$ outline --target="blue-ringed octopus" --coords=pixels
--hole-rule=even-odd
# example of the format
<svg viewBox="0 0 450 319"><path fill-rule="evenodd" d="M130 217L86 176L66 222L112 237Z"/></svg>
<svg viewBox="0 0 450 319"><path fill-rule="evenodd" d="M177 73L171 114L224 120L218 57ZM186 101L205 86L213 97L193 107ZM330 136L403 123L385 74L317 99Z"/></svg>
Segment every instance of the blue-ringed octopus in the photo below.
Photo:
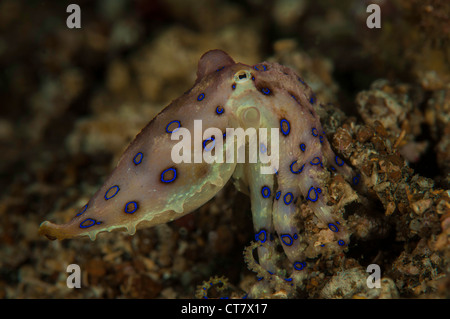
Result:
<svg viewBox="0 0 450 319"><path fill-rule="evenodd" d="M300 204L306 204L316 217L315 221L335 238L326 245L348 246L350 236L341 213L328 203L327 181L332 174L341 174L350 184L357 184L360 177L331 148L316 112L317 103L315 95L307 84L291 69L276 63L263 62L252 66L236 62L226 53L220 50L211 50L204 54L199 61L196 81L193 87L161 111L133 140L120 159L117 166L98 191L70 222L61 226L45 221L40 225L40 233L51 239L61 239L84 236L95 239L99 232L121 230L134 234L137 228L154 226L174 220L193 211L207 202L232 178L237 188L250 196L256 246L259 266L269 274L276 274L289 285L299 284L304 278L308 268L305 252L305 233L301 227ZM192 132L197 128L193 125L201 119L203 134L209 128L219 128L219 133L203 135L200 151L204 153L226 154L226 147L234 136L227 134L227 129L276 129L277 135L275 140L269 133L267 140L259 143L260 154L278 151L278 163L270 173L261 173L268 165L259 161L190 161L174 162L173 148L181 142L172 136L182 128ZM275 245L281 245L289 263L285 272L280 276L274 255ZM186 159L194 159L198 140L187 144L193 152ZM314 249L323 249L324 243L319 243Z"/></svg>

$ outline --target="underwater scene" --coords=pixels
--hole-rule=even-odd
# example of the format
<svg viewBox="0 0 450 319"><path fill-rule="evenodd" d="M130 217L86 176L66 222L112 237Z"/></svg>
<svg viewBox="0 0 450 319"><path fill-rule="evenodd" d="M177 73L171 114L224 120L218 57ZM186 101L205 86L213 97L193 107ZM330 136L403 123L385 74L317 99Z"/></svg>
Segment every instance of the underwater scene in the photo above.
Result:
<svg viewBox="0 0 450 319"><path fill-rule="evenodd" d="M2 0L0 8L0 299L446 299L450 296L450 2L445 0L353 0L331 1L295 0L142 0L48 1ZM190 314L202 311L189 308Z"/></svg>

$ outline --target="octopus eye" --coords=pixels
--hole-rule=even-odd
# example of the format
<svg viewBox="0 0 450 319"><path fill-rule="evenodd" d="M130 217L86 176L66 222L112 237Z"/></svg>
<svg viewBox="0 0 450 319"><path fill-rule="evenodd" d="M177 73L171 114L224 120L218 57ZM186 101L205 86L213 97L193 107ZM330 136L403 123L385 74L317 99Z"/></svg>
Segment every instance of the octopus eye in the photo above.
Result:
<svg viewBox="0 0 450 319"><path fill-rule="evenodd" d="M241 70L236 73L235 73L234 77L234 81L237 83L242 83L247 81L251 79L252 76L250 72L246 70Z"/></svg>

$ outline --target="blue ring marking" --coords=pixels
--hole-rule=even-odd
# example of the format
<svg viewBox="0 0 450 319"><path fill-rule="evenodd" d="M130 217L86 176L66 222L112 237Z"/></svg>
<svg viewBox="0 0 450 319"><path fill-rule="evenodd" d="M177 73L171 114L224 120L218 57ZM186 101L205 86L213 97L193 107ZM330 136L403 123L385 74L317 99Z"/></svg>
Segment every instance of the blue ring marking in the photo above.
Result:
<svg viewBox="0 0 450 319"><path fill-rule="evenodd" d="M204 99L205 95L204 93L200 93L202 94L198 95L197 99L198 101L202 101Z"/></svg>
<svg viewBox="0 0 450 319"><path fill-rule="evenodd" d="M288 121L285 119L281 119L280 122L280 127L281 131L285 136L289 135L290 131L290 125L289 121ZM284 130L283 127L283 123L286 123L287 127L287 130Z"/></svg>
<svg viewBox="0 0 450 319"><path fill-rule="evenodd" d="M220 106L217 106L216 111L217 114L219 115L223 114L224 110L224 108Z"/></svg>
<svg viewBox="0 0 450 319"><path fill-rule="evenodd" d="M215 144L215 139L213 136L203 141L203 146L204 150L208 152L212 150L214 148ZM210 147L208 149L206 143L211 140L213 145Z"/></svg>
<svg viewBox="0 0 450 319"><path fill-rule="evenodd" d="M330 168L332 171L336 171L336 168L332 166L330 166Z"/></svg>
<svg viewBox="0 0 450 319"><path fill-rule="evenodd" d="M82 211L77 214L76 215L75 217L82 215L87 209L88 205L87 203L83 208Z"/></svg>
<svg viewBox="0 0 450 319"><path fill-rule="evenodd" d="M335 158L335 162L338 166L342 166L344 165L344 161L336 155ZM338 160L342 161L339 163Z"/></svg>
<svg viewBox="0 0 450 319"><path fill-rule="evenodd" d="M282 234L280 237L281 241L287 246L291 246L292 245L294 241L292 237L288 234ZM287 238L289 241L284 240Z"/></svg>
<svg viewBox="0 0 450 319"><path fill-rule="evenodd" d="M294 197L292 193L289 192L285 194L283 199L285 204L288 205L292 202L293 198ZM290 198L288 202L287 202L286 198L289 194L290 196Z"/></svg>
<svg viewBox="0 0 450 319"><path fill-rule="evenodd" d="M133 159L133 161L135 165L139 165L142 161L143 157L143 153L139 152L138 152Z"/></svg>
<svg viewBox="0 0 450 319"><path fill-rule="evenodd" d="M110 187L106 192L104 196L105 200L109 200L110 199L116 195L120 189L118 185L113 185L115 186ZM110 196L108 196L108 194L114 187L115 189L115 193Z"/></svg>
<svg viewBox="0 0 450 319"><path fill-rule="evenodd" d="M257 64L261 66L262 66L264 72L265 71L267 70L267 67L263 64ZM253 67L253 68L258 71L262 71L259 69L258 69L256 65Z"/></svg>
<svg viewBox="0 0 450 319"><path fill-rule="evenodd" d="M338 243L338 245L343 246L345 245L345 242L343 240L339 240Z"/></svg>
<svg viewBox="0 0 450 319"><path fill-rule="evenodd" d="M295 162L292 162L290 166L290 170L293 174L297 174L301 173L305 165L304 163L297 171L294 171L293 169L293 165L297 163L297 161L293 161Z"/></svg>
<svg viewBox="0 0 450 319"><path fill-rule="evenodd" d="M294 269L299 271L303 270L306 266L306 263L304 262L295 262L293 265Z"/></svg>
<svg viewBox="0 0 450 319"><path fill-rule="evenodd" d="M226 67L224 66L219 68L215 71L220 71Z"/></svg>
<svg viewBox="0 0 450 319"><path fill-rule="evenodd" d="M291 96L296 102L297 100L297 99L292 93Z"/></svg>
<svg viewBox="0 0 450 319"><path fill-rule="evenodd" d="M270 89L266 88L262 88L261 91L262 93L266 95L270 94L271 90L270 92Z"/></svg>
<svg viewBox="0 0 450 319"><path fill-rule="evenodd" d="M138 206L137 202L133 201L128 202L125 206L125 210L124 208L125 213L130 214L132 214L137 211L138 207ZM129 205L131 205L135 206L131 209L130 209Z"/></svg>
<svg viewBox="0 0 450 319"><path fill-rule="evenodd" d="M265 243L267 239L267 234L266 230L262 229L261 231L256 234L255 235L255 241L261 241L261 243ZM259 238L262 236L260 235L263 235L263 239Z"/></svg>
<svg viewBox="0 0 450 319"><path fill-rule="evenodd" d="M340 222L338 221L335 222L337 223L335 224L340 225Z"/></svg>
<svg viewBox="0 0 450 319"><path fill-rule="evenodd" d="M277 201L279 199L281 195L281 191L279 191L276 193L276 197L275 197Z"/></svg>
<svg viewBox="0 0 450 319"><path fill-rule="evenodd" d="M269 187L265 186L263 186L261 191L263 198L267 198L271 195L271 191Z"/></svg>
<svg viewBox="0 0 450 319"><path fill-rule="evenodd" d="M300 144L300 149L304 152L306 149L306 145L303 143Z"/></svg>
<svg viewBox="0 0 450 319"><path fill-rule="evenodd" d="M353 185L357 185L359 182L360 174L356 174L358 175L354 176L352 180L353 184Z"/></svg>
<svg viewBox="0 0 450 319"><path fill-rule="evenodd" d="M319 166L323 167L323 165L320 158L319 157L315 157L315 159L314 157L312 161L310 161L311 166L312 165L321 165Z"/></svg>
<svg viewBox="0 0 450 319"><path fill-rule="evenodd" d="M94 219L88 218L86 219L82 222L80 223L79 227L82 228L88 228L93 226L97 224L97 221ZM86 222L90 222L90 224L86 225L85 224Z"/></svg>
<svg viewBox="0 0 450 319"><path fill-rule="evenodd" d="M298 237L297 233L295 233L293 237L295 239L299 238Z"/></svg>
<svg viewBox="0 0 450 319"><path fill-rule="evenodd" d="M332 232L338 232L339 230L337 226L332 223L330 223L329 222L328 227Z"/></svg>
<svg viewBox="0 0 450 319"><path fill-rule="evenodd" d="M316 202L318 200L319 196L318 194L321 193L321 189L319 188L317 188L317 191L312 185L308 191L308 194L306 199L311 201L312 202ZM315 197L313 198L310 197L311 190L312 191L314 191L315 195Z"/></svg>
<svg viewBox="0 0 450 319"><path fill-rule="evenodd" d="M318 135L318 130L316 128L312 128L312 135L315 137L319 136Z"/></svg>
<svg viewBox="0 0 450 319"><path fill-rule="evenodd" d="M284 278L285 281L290 282L294 279L291 278Z"/></svg>
<svg viewBox="0 0 450 319"><path fill-rule="evenodd" d="M177 170L174 168L169 168L165 170L161 173L161 181L165 183L169 183L174 181L176 179L177 175ZM168 180L164 179L164 174L169 171L173 171L174 176L173 177L172 179Z"/></svg>
<svg viewBox="0 0 450 319"><path fill-rule="evenodd" d="M264 154L267 152L267 146L266 148L265 144L261 143L260 146L260 151L263 155Z"/></svg>
<svg viewBox="0 0 450 319"><path fill-rule="evenodd" d="M320 134L319 139L320 143L323 143L323 136L321 135Z"/></svg>
<svg viewBox="0 0 450 319"><path fill-rule="evenodd" d="M172 133L177 131L181 126L181 122L177 120L174 120L170 122L166 127L166 132L168 133ZM178 123L178 127L171 131L169 131L169 126L173 123Z"/></svg>

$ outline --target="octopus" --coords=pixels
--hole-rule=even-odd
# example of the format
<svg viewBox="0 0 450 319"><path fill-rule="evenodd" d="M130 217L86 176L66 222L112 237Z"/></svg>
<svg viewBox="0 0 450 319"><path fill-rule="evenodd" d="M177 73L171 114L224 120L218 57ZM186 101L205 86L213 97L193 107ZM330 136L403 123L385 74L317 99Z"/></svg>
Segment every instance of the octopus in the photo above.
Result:
<svg viewBox="0 0 450 319"><path fill-rule="evenodd" d="M312 90L292 69L276 63L263 62L252 66L236 62L226 53L220 50L212 50L205 53L199 61L196 80L192 88L168 105L138 134L125 151L112 173L85 206L81 208L70 222L60 225L45 221L40 226L39 233L52 240L88 236L94 240L99 232L119 230L134 234L138 228L149 227L175 220L197 209L216 195L231 178L238 190L250 195L255 244L252 249L257 249L258 267L269 275L280 273L274 253L277 245L281 245L288 263L281 280L291 285L300 284L308 270L306 251L307 234L301 225L300 208L302 204L312 211L316 222L335 239L327 244L342 248L348 246L350 236L341 213L329 203L328 182L331 174L340 174L351 184L357 185L361 176L332 151L316 110L318 103ZM239 129L244 132L272 132L257 140L255 133L241 144L240 150L248 151L249 156L239 160L233 148ZM318 244L313 248L319 252L325 244ZM260 159L251 156L255 151L254 144Z"/></svg>

